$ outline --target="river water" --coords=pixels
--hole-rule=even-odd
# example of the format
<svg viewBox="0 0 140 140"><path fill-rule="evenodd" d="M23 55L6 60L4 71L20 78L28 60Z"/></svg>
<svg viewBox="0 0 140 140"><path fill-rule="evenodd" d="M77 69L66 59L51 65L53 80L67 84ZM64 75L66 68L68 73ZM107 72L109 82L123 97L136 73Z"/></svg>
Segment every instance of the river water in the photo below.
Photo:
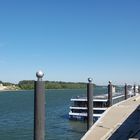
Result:
<svg viewBox="0 0 140 140"><path fill-rule="evenodd" d="M34 96L33 91L10 91L8 92L0 92L0 140L33 140L33 106ZM86 90L47 90L45 96L46 94L46 140L78 140L85 134L86 130L86 122L75 121L69 120L68 116L70 103L70 99L73 97L80 96L86 96ZM100 91L101 94L107 90L103 88L101 89L97 89L95 92Z"/></svg>

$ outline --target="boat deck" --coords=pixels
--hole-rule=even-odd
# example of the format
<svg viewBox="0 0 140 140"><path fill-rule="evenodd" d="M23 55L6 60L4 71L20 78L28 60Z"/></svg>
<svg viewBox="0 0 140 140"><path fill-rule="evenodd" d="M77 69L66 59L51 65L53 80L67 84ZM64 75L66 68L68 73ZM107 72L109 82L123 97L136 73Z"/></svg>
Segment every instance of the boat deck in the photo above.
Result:
<svg viewBox="0 0 140 140"><path fill-rule="evenodd" d="M127 140L131 137L137 137L133 135L139 135L138 131L140 131L140 129L135 126L140 126L140 113L139 109L140 101L140 95L136 95L138 96L135 96L126 100L116 104L106 110L102 116L91 128L85 135L81 140L94 140L92 139L99 140L104 140L108 139L113 140L119 139L120 140ZM123 129L121 128L124 127ZM131 126L130 124L131 122Z"/></svg>

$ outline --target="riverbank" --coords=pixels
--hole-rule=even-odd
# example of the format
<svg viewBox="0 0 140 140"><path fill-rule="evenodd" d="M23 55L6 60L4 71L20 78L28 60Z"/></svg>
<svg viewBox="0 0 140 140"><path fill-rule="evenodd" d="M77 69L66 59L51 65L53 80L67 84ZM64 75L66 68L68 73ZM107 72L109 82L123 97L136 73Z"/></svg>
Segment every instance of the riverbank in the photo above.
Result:
<svg viewBox="0 0 140 140"><path fill-rule="evenodd" d="M0 84L0 91L16 91L21 89L17 86L13 85L7 86L2 85L4 84Z"/></svg>

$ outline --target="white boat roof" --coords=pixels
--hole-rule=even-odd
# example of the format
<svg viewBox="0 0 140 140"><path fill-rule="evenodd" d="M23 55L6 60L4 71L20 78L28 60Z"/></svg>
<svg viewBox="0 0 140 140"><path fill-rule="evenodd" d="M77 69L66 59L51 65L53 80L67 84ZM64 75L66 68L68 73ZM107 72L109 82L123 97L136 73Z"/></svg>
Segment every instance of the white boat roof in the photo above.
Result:
<svg viewBox="0 0 140 140"><path fill-rule="evenodd" d="M86 97L85 99L83 98L82 98L72 98L71 101L87 101ZM99 102L97 101L105 102L108 100L106 99L93 99L93 101Z"/></svg>
<svg viewBox="0 0 140 140"><path fill-rule="evenodd" d="M94 103L95 102L99 102L99 101L103 102L107 102L108 99L107 94L103 94L105 95L95 96L93 98ZM87 101L87 97L78 97L76 98L72 98L71 101ZM124 94L120 93L114 93L115 95L114 94L113 99L115 99L119 98L124 97Z"/></svg>

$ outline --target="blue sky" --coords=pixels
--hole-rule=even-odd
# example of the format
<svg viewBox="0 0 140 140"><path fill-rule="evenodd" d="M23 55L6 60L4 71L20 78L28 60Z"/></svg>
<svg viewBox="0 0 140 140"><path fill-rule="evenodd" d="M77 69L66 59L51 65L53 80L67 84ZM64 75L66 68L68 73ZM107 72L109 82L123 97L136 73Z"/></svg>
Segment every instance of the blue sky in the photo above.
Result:
<svg viewBox="0 0 140 140"><path fill-rule="evenodd" d="M1 0L0 3L0 71L0 80L4 81L17 82L24 79L36 79L35 75L36 71L40 69L44 71L45 75L44 79L47 80L76 81L86 82L88 77L92 77L94 79L94 83L99 84L107 84L110 79L115 84L122 84L126 82L132 84L136 83L139 84L140 80L139 76L140 68L139 62L140 58L140 0L39 0L34 1L32 0Z"/></svg>

